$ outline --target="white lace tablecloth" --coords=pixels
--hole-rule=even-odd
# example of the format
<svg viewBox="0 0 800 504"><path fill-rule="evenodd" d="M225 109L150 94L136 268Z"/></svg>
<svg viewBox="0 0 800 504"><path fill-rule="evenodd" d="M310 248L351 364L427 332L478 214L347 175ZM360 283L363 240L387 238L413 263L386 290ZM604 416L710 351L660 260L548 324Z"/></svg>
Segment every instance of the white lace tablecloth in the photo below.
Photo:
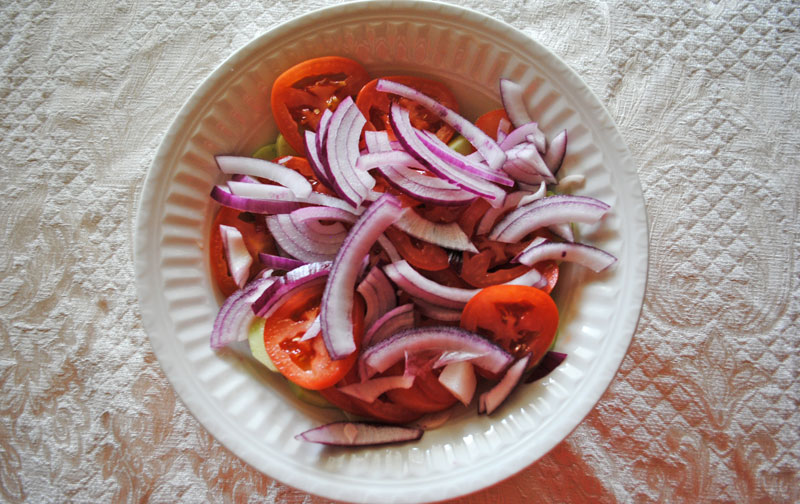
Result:
<svg viewBox="0 0 800 504"><path fill-rule="evenodd" d="M800 396L798 376L800 291L798 198L800 184L800 8L793 1L463 0L456 2L506 21L549 47L579 73L610 110L636 159L650 221L650 276L641 320L620 372L596 408L572 434L543 459L495 487L455 501L460 503L595 502L797 502L800 498ZM271 502L291 504L325 501L276 482L250 468L216 442L188 412L165 379L142 327L134 286L132 242L139 191L160 140L181 105L205 77L233 51L275 24L334 1L136 2L46 2L11 0L0 6L0 272L0 499L11 502Z"/></svg>

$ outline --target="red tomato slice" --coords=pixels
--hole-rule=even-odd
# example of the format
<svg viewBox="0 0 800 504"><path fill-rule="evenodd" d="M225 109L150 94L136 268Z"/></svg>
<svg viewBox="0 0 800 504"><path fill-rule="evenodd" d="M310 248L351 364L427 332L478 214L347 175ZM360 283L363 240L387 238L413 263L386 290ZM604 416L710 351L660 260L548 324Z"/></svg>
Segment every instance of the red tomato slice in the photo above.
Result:
<svg viewBox="0 0 800 504"><path fill-rule="evenodd" d="M281 374L294 383L309 390L318 390L330 387L341 380L352 368L358 357L358 351L343 359L332 360L326 348L321 333L308 341L299 341L318 315L324 287L324 282L295 293L290 299L265 321L264 338L267 353ZM352 314L358 347L363 334L364 306L360 299L356 297Z"/></svg>
<svg viewBox="0 0 800 504"><path fill-rule="evenodd" d="M217 286L225 297L239 289L229 271L219 228L221 224L235 227L241 232L246 246L254 260L250 272L251 277L263 269L263 266L258 258L258 253L262 252L272 254L276 253L274 241L266 226L262 216L232 209L228 207L221 207L218 212L212 225L209 249L209 256L212 275Z"/></svg>
<svg viewBox="0 0 800 504"><path fill-rule="evenodd" d="M504 348L518 358L530 352L531 356L529 367L535 365L544 356L554 339L558 325L559 315L555 302L547 293L534 287L511 285L498 285L483 289L468 302L462 314L461 327L485 336Z"/></svg>
<svg viewBox="0 0 800 504"><path fill-rule="evenodd" d="M394 244L397 249L399 254L410 264L418 269L429 271L437 271L446 269L449 265L449 258L447 252L442 247L411 237L404 232L391 227L384 232L390 241Z"/></svg>
<svg viewBox="0 0 800 504"><path fill-rule="evenodd" d="M462 214L458 220L459 225L465 233L470 237L472 237L480 220L489 209L490 205L486 200L479 198L472 202Z"/></svg>
<svg viewBox="0 0 800 504"><path fill-rule="evenodd" d="M429 131L436 134L442 141L449 142L454 133L454 129L445 123L435 114L413 101L383 92L376 91L377 78L368 83L359 91L356 104L368 121L365 129L376 131L386 130L391 140L396 140L389 122L389 112L392 101L399 101L410 113L411 124L417 129ZM381 78L403 84L419 91L454 111L458 112L458 104L452 92L443 84L433 80L412 76L390 76Z"/></svg>
<svg viewBox="0 0 800 504"><path fill-rule="evenodd" d="M510 123L507 113L504 109L498 109L485 113L476 120L475 125L494 140L497 140L497 133L499 124L502 119L504 119Z"/></svg>
<svg viewBox="0 0 800 504"><path fill-rule="evenodd" d="M276 124L280 132L295 151L304 153L304 144L301 131L308 129L316 131L319 120L325 108L333 110L348 96L355 97L369 79L368 73L358 62L344 57L328 56L306 60L288 69L275 80L271 94L271 105Z"/></svg>

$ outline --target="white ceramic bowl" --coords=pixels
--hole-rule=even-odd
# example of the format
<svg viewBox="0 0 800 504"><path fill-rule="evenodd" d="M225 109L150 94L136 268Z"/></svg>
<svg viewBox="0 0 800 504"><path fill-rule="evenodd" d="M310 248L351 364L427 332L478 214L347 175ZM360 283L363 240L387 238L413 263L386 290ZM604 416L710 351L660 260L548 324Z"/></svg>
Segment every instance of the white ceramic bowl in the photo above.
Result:
<svg viewBox="0 0 800 504"><path fill-rule="evenodd" d="M437 3L375 0L336 6L307 14L274 28L236 52L203 83L183 107L165 137L145 182L138 216L136 242L137 287L144 323L162 368L187 407L219 441L258 470L292 486L332 499L360 502L429 502L478 491L518 472L545 454L570 433L595 405L616 373L634 332L642 304L647 268L647 229L643 198L633 161L608 112L575 73L551 53L510 26L472 11ZM288 67L307 58L333 54L350 57L362 63L374 76L405 73L439 79L452 87L468 119L499 106L497 86L499 77L509 77L525 86L528 107L549 137L566 127L570 141L564 172L585 174L588 182L577 192L609 202L614 210L600 226L580 228L582 239L605 249L620 258L613 270L603 275L589 274L579 268L564 268L556 297L562 315L557 349L569 353L568 360L545 380L523 387L493 416L477 416L473 407L456 414L445 427L426 433L420 441L401 445L346 450L295 441L294 434L341 416L336 410L315 408L297 400L282 379L232 351L213 352L207 341L220 300L214 294L205 253L214 206L207 194L220 178L212 156L218 153L250 153L276 136L268 100L272 81Z"/></svg>

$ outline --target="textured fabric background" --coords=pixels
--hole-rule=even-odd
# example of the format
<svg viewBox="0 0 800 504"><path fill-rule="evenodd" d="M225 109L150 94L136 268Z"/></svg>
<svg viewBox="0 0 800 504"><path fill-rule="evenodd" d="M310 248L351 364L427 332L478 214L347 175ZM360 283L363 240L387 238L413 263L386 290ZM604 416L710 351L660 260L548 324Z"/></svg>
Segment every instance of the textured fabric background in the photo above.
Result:
<svg viewBox="0 0 800 504"><path fill-rule="evenodd" d="M798 201L800 181L800 8L792 1L462 0L456 2L502 19L537 39L567 61L605 102L636 158L650 217L650 279L639 327L617 378L590 416L554 451L513 478L457 503L592 502L797 502L800 498L800 389L798 377L800 291ZM175 1L67 2L8 0L0 8L0 494L8 502L230 502L322 503L327 501L290 489L249 468L210 437L177 399L155 359L141 325L133 281L132 242L139 189L165 130L193 89L234 50L277 23L334 1L310 0L207 2Z"/></svg>

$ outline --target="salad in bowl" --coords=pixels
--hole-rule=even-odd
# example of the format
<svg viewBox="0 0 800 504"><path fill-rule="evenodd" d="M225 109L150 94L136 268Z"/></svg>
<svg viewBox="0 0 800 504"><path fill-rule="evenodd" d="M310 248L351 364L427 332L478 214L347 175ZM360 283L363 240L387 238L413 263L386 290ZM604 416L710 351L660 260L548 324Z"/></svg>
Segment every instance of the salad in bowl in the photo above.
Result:
<svg viewBox="0 0 800 504"><path fill-rule="evenodd" d="M221 154L214 157L223 180L209 194L220 207L210 231L209 261L217 288L227 297L215 319L209 345L215 349L246 340L254 357L320 406L337 406L354 419L329 423L297 434L298 439L343 447L417 440L425 429L441 425L454 405L475 405L478 413L491 415L520 383L543 377L568 356L552 351L558 327L558 309L550 294L558 280L560 263L571 262L601 273L618 261L612 254L575 240L572 223L600 223L611 207L597 198L558 193L558 175L569 145L566 129L548 140L522 101L523 88L509 79L499 79L497 92L504 107L484 112L474 123L458 114L459 103L445 83L405 74L373 78L358 61L338 56L323 56L298 63L280 75L271 88L271 110L280 134L274 143L260 147L252 156Z"/></svg>

